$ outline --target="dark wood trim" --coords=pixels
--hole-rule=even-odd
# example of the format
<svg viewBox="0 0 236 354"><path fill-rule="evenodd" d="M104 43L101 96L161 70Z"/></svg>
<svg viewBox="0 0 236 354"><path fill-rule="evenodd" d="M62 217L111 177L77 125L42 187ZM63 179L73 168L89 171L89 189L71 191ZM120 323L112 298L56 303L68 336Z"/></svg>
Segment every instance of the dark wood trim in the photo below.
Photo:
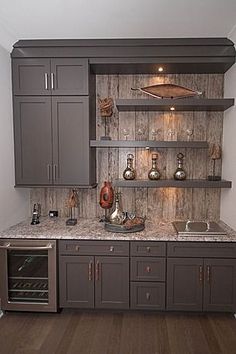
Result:
<svg viewBox="0 0 236 354"><path fill-rule="evenodd" d="M147 148L145 147L154 148L208 148L208 143L205 141L160 141L148 140L144 141L126 140L90 140L90 147L107 148L111 147L116 148L136 147L140 147Z"/></svg>
<svg viewBox="0 0 236 354"><path fill-rule="evenodd" d="M160 188L164 187L185 188L230 188L232 187L232 183L233 182L224 180L218 181L210 181L202 179L203 180L197 180L191 179L183 181L179 181L172 179L152 181L150 180L131 180L129 181L121 179L118 179L113 182L115 187L122 187L127 188L125 187L134 188Z"/></svg>
<svg viewBox="0 0 236 354"><path fill-rule="evenodd" d="M56 185L49 185L51 184L45 185L21 184L20 185L16 184L15 183L14 188L48 188L53 186L57 188L74 188L72 187L83 189L92 189L97 187L97 183L94 183L90 185Z"/></svg>
<svg viewBox="0 0 236 354"><path fill-rule="evenodd" d="M224 111L233 106L234 104L234 98L222 99L212 99L190 98L186 98L184 99L117 99L116 104L118 111L170 111L170 107L175 107L175 111Z"/></svg>

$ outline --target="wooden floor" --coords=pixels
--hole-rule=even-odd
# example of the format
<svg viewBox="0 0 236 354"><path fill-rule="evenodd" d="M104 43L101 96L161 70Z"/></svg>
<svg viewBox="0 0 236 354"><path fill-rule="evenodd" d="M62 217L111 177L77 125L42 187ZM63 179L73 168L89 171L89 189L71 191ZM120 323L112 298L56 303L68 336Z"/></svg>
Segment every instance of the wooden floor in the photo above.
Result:
<svg viewBox="0 0 236 354"><path fill-rule="evenodd" d="M232 315L220 314L203 315L193 314L148 313L126 312L122 313L104 312L81 312L73 310L65 310L58 314L6 313L0 320L0 354L14 353L31 354L35 353L50 354L126 354L236 354L236 321Z"/></svg>

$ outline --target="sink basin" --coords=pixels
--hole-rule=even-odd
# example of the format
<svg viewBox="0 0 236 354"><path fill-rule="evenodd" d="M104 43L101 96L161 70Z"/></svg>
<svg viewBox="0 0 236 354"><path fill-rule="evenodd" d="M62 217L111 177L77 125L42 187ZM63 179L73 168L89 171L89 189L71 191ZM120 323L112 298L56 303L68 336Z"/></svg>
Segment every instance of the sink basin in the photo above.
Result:
<svg viewBox="0 0 236 354"><path fill-rule="evenodd" d="M227 233L215 222L192 221L191 221L187 220L189 221L178 221L172 222L173 225L179 236L192 236L196 235L203 236L226 235Z"/></svg>

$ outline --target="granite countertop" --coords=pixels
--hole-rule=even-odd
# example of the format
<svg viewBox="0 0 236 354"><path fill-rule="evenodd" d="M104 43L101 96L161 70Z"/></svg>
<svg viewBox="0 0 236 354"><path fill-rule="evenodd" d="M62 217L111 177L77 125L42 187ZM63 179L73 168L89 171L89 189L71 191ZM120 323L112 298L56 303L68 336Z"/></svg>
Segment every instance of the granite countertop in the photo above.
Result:
<svg viewBox="0 0 236 354"><path fill-rule="evenodd" d="M53 219L47 218L41 218L39 225L30 225L31 219L25 221L11 227L6 230L0 232L0 238L51 239L63 239L67 240L71 239L76 240L117 240L160 241L202 241L225 242L236 242L236 232L220 220L219 225L227 231L227 235L221 236L189 236L181 237L177 235L171 223L172 222L160 222L156 223L146 220L144 231L133 233L111 233L104 230L104 224L98 221L100 219L78 219L77 225L73 226L66 226L65 223L66 219L62 218L57 218Z"/></svg>

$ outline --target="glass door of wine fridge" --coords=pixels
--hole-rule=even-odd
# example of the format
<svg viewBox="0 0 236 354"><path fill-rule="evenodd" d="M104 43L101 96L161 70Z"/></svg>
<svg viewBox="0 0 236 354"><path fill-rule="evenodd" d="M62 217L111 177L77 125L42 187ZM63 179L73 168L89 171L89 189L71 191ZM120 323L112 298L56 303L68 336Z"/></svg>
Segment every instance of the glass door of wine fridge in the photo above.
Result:
<svg viewBox="0 0 236 354"><path fill-rule="evenodd" d="M1 306L3 310L56 311L56 241L16 240L6 240L0 242L0 265L2 270L0 287L1 291Z"/></svg>

